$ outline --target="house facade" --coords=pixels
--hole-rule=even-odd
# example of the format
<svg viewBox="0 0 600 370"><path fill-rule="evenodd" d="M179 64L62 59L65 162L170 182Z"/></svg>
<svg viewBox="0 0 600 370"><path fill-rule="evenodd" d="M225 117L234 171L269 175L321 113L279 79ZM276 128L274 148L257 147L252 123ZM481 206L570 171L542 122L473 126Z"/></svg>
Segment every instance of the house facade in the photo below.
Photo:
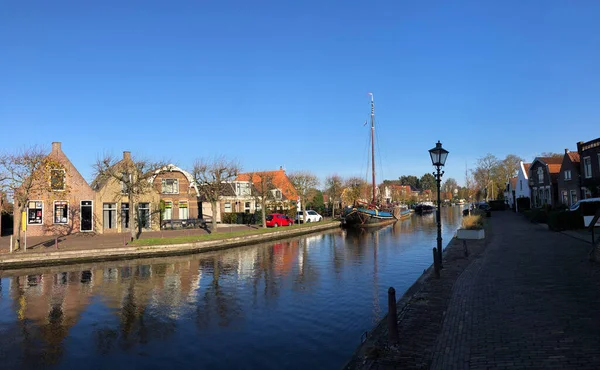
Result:
<svg viewBox="0 0 600 370"><path fill-rule="evenodd" d="M565 154L564 154L558 178L559 203L569 207L576 203L581 198L580 160L580 156L578 152L572 152L565 148Z"/></svg>
<svg viewBox="0 0 600 370"><path fill-rule="evenodd" d="M581 182L582 198L600 197L600 138L599 138L586 142L580 142L577 144L578 152L580 159L580 168Z"/></svg>
<svg viewBox="0 0 600 370"><path fill-rule="evenodd" d="M128 195L125 191L123 182L113 177L95 179L92 186L96 193L94 215L96 221L96 232L101 233L118 233L131 231L132 228L137 228L133 212L137 210L140 216L139 218L142 230L160 230L160 194L152 187L148 185L148 191L143 194L135 195L133 211L131 208ZM121 171L125 174L134 164L131 158L131 153L126 150L123 154L123 159L114 165L116 171Z"/></svg>
<svg viewBox="0 0 600 370"><path fill-rule="evenodd" d="M238 212L245 212L254 213L251 203L255 203L254 210L260 210L260 197L261 193L260 189L265 189L266 193L266 206L269 211L278 211L283 212L291 209L296 206L298 198L298 194L295 188L285 173L285 169L281 168L275 171L264 171L239 174L234 183L233 193L236 199L231 201L238 201Z"/></svg>
<svg viewBox="0 0 600 370"><path fill-rule="evenodd" d="M49 170L48 186L42 186L30 194L25 208L26 218L27 235L34 236L64 235L81 232L96 232L94 221L95 198L95 193L61 149L61 142L53 142L51 151L47 158L58 166ZM21 217L18 213L18 207L14 206L14 229L18 229L18 222ZM42 192L41 188L48 189Z"/></svg>
<svg viewBox="0 0 600 370"><path fill-rule="evenodd" d="M532 207L539 208L546 205L555 206L558 204L558 177L562 161L562 157L537 157L531 164L529 171L529 184L531 188L531 195Z"/></svg>
<svg viewBox="0 0 600 370"><path fill-rule="evenodd" d="M197 186L190 173L171 164L161 170L155 177L150 180L154 188L159 194L160 201L164 203L164 208L162 216L162 220L166 221L171 220L185 220L195 218L202 218L202 207Z"/></svg>

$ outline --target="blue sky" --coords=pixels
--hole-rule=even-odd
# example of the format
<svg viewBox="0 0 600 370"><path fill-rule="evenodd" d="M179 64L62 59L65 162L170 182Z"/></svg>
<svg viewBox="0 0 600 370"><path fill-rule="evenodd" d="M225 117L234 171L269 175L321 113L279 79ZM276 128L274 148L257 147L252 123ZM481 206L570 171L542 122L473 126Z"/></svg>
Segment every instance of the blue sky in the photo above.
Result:
<svg viewBox="0 0 600 370"><path fill-rule="evenodd" d="M529 160L544 151L576 150L576 143L599 137L600 95L600 2L592 1L308 1L98 1L8 1L0 3L0 134L4 152L35 144L49 146L52 141L61 141L66 154L88 180L92 175L92 163L106 152L120 156L125 149L145 158L167 159L189 170L194 160L222 154L239 160L246 171L276 169L283 165L288 172L308 169L323 179L330 174L365 176L367 157L369 91L374 93L376 105L378 179L395 179L402 175L421 175L433 169L427 152L439 139L450 153L445 174L463 184L465 167L489 152L501 158L512 152Z"/></svg>

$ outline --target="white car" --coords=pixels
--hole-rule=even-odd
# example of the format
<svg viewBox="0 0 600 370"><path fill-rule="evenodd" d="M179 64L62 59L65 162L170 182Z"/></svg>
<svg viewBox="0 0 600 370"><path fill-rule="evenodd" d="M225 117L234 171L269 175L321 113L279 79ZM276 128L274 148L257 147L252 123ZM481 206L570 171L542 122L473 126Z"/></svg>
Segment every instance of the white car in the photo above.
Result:
<svg viewBox="0 0 600 370"><path fill-rule="evenodd" d="M306 221L306 223L314 222L318 222L322 221L323 217L315 211L313 210L306 210L305 212L307 216ZM301 223L303 222L304 218L304 216L302 212L297 212L296 222Z"/></svg>

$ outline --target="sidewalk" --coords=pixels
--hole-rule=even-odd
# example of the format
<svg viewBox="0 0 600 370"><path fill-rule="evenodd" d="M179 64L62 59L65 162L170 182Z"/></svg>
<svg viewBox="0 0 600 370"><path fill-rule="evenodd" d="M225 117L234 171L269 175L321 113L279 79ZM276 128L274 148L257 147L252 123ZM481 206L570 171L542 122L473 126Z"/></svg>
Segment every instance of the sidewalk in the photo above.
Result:
<svg viewBox="0 0 600 370"><path fill-rule="evenodd" d="M593 264L588 261L589 244L561 233L549 231L527 221L523 218L508 212L495 212L492 218L494 236L481 259L473 262L460 277L453 288L453 294L442 325L442 331L434 348L432 369L511 369L534 368L543 369L600 368L600 264Z"/></svg>
<svg viewBox="0 0 600 370"><path fill-rule="evenodd" d="M71 251L80 250L112 248L124 246L125 241L129 240L131 235L129 231L124 233L102 234L94 234L80 233L58 237L58 250L67 250ZM35 253L56 252L56 237L50 236L27 237L27 253ZM140 235L140 239L155 238L170 238L180 236L203 235L209 233L203 229L183 229L181 230L174 230L152 231L144 232ZM218 223L216 233L222 232L239 231L258 228L258 226L219 224ZM4 253L9 253L10 236L4 236L0 238L0 255ZM22 251L18 251L14 253L22 253Z"/></svg>

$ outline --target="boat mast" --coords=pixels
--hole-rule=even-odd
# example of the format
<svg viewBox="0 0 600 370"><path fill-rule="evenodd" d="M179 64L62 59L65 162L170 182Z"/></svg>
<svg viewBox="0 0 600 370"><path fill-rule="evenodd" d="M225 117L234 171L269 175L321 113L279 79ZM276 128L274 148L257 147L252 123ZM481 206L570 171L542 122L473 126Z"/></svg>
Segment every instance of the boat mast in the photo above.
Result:
<svg viewBox="0 0 600 370"><path fill-rule="evenodd" d="M372 158L372 184L373 190L372 199L372 203L376 205L376 182L375 159L375 153L374 138L375 140L374 133L374 102L373 93L368 93L371 97L371 134L372 154L371 152Z"/></svg>

